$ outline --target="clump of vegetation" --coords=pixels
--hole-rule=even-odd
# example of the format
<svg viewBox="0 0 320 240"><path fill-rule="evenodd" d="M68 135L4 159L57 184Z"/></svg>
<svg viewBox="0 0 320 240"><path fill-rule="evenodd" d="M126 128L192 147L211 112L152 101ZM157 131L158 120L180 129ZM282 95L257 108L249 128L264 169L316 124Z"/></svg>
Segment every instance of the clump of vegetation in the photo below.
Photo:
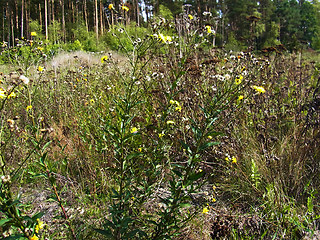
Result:
<svg viewBox="0 0 320 240"><path fill-rule="evenodd" d="M96 54L78 52L68 53L49 59L49 54L57 45L42 45L34 31L30 40L23 39L18 47L4 50L4 61L17 71L1 73L0 104L0 177L0 230L4 239L211 239L294 239L317 236L319 213L318 205L319 157L319 64L304 58L302 52L295 54L282 54L279 48L260 54L212 49L216 34L211 26L201 27L192 15L185 13L182 18L183 24L155 17L152 28L135 31L133 26L113 25L105 40L125 56L111 52ZM69 45L71 50L82 50L85 37ZM116 11L113 6L109 5L110 10Z"/></svg>

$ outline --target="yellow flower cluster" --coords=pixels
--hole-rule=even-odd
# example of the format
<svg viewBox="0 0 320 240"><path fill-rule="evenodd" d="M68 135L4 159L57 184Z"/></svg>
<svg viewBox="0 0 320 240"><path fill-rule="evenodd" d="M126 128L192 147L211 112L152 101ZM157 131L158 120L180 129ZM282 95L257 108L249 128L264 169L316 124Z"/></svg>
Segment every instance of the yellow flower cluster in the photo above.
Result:
<svg viewBox="0 0 320 240"><path fill-rule="evenodd" d="M231 163L236 164L237 163L237 159L234 155L231 159L228 157L227 157L224 159L228 162L231 161Z"/></svg>
<svg viewBox="0 0 320 240"><path fill-rule="evenodd" d="M190 13L188 16L190 20L193 20L194 18Z"/></svg>
<svg viewBox="0 0 320 240"><path fill-rule="evenodd" d="M31 236L33 237L29 237L29 240L39 240L39 238L35 235Z"/></svg>
<svg viewBox="0 0 320 240"><path fill-rule="evenodd" d="M208 207L204 207L202 213L205 214L209 214L209 210Z"/></svg>
<svg viewBox="0 0 320 240"><path fill-rule="evenodd" d="M39 230L43 229L44 225L45 224L41 221L39 220L41 219L37 219L38 224L36 225L35 230L36 233L39 233Z"/></svg>
<svg viewBox="0 0 320 240"><path fill-rule="evenodd" d="M243 76L242 75L238 76L235 80L235 84L237 85L241 84L242 80L243 80Z"/></svg>
<svg viewBox="0 0 320 240"><path fill-rule="evenodd" d="M26 110L27 112L31 110L32 109L32 105L28 105L26 108Z"/></svg>
<svg viewBox="0 0 320 240"><path fill-rule="evenodd" d="M158 134L160 139L161 138L165 135L165 134L163 132Z"/></svg>
<svg viewBox="0 0 320 240"><path fill-rule="evenodd" d="M5 89L4 91L1 87L0 89L0 97L1 99L6 98L6 94Z"/></svg>
<svg viewBox="0 0 320 240"><path fill-rule="evenodd" d="M121 10L127 11L128 13L129 9L127 6L123 5L121 8L123 9Z"/></svg>
<svg viewBox="0 0 320 240"><path fill-rule="evenodd" d="M177 111L181 112L182 108L179 102L175 100L170 100L170 104L173 105L177 106L175 107L175 111Z"/></svg>
<svg viewBox="0 0 320 240"><path fill-rule="evenodd" d="M164 35L160 33L159 36L160 41L162 41L164 43L171 43L172 41L172 37L170 36L164 36Z"/></svg>
<svg viewBox="0 0 320 240"><path fill-rule="evenodd" d="M13 98L17 97L15 96L17 95L13 92L12 92L8 95L8 99Z"/></svg>
<svg viewBox="0 0 320 240"><path fill-rule="evenodd" d="M265 87L259 86L254 85L254 86L251 87L256 90L259 94L262 94L266 92L267 91L263 88Z"/></svg>

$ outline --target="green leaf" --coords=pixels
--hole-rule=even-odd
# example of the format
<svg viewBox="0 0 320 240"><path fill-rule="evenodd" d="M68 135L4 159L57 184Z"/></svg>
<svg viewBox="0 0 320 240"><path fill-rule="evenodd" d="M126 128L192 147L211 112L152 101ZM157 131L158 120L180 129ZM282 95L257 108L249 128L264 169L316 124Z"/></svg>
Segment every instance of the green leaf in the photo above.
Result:
<svg viewBox="0 0 320 240"><path fill-rule="evenodd" d="M1 239L4 240L11 240L20 239L20 240L22 239L20 238L25 239L23 234L18 234L16 235L11 236Z"/></svg>
<svg viewBox="0 0 320 240"><path fill-rule="evenodd" d="M106 230L98 229L92 229L95 231L103 235L109 237L107 238L112 238L112 233L110 229Z"/></svg>
<svg viewBox="0 0 320 240"><path fill-rule="evenodd" d="M207 142L203 144L199 147L198 151L200 151L198 152L205 150L205 149L215 145L219 145L221 143L219 142Z"/></svg>
<svg viewBox="0 0 320 240"><path fill-rule="evenodd" d="M136 229L132 231L131 231L125 235L125 238L128 239L132 238L139 232L141 231L137 229Z"/></svg>
<svg viewBox="0 0 320 240"><path fill-rule="evenodd" d="M188 180L193 181L195 181L201 178L202 176L203 178L204 172L197 172L199 173L195 173L189 176L188 179Z"/></svg>
<svg viewBox="0 0 320 240"><path fill-rule="evenodd" d="M179 203L180 207L184 208L188 208L192 206L190 203L180 203L180 205Z"/></svg>
<svg viewBox="0 0 320 240"><path fill-rule="evenodd" d="M0 220L0 228L2 226L6 223L11 221L13 219L11 218L7 218L9 219L4 219Z"/></svg>
<svg viewBox="0 0 320 240"><path fill-rule="evenodd" d="M33 218L31 219L35 220L39 219L43 216L44 216L45 213L44 212L40 212L38 213L37 213L31 217Z"/></svg>
<svg viewBox="0 0 320 240"><path fill-rule="evenodd" d="M115 226L113 222L107 219L106 218L104 225L103 224L104 228L108 229L107 228L109 227L112 228L116 227Z"/></svg>
<svg viewBox="0 0 320 240"><path fill-rule="evenodd" d="M181 178L182 177L182 173L178 170L174 170L176 169L172 170L177 176Z"/></svg>
<svg viewBox="0 0 320 240"><path fill-rule="evenodd" d="M43 151L50 145L52 141L47 142L43 147L42 150Z"/></svg>
<svg viewBox="0 0 320 240"><path fill-rule="evenodd" d="M126 160L131 160L129 159L135 158L141 156L143 156L143 153L137 152L135 153L134 153L127 155Z"/></svg>

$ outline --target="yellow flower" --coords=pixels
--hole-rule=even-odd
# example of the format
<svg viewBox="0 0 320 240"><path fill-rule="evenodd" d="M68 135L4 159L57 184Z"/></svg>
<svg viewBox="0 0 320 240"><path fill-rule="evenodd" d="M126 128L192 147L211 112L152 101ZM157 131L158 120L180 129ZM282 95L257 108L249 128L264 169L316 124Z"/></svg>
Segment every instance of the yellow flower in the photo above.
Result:
<svg viewBox="0 0 320 240"><path fill-rule="evenodd" d="M210 139L214 138L210 135L208 137L208 139L212 140Z"/></svg>
<svg viewBox="0 0 320 240"><path fill-rule="evenodd" d="M17 97L15 96L17 95L13 92L12 91L8 97L8 99L13 98Z"/></svg>
<svg viewBox="0 0 320 240"><path fill-rule="evenodd" d="M259 86L254 85L254 86L251 87L256 90L260 95L260 93L264 93L267 91L263 88L265 87Z"/></svg>
<svg viewBox="0 0 320 240"><path fill-rule="evenodd" d="M175 124L175 122L171 120L168 120L167 122L168 126L170 124Z"/></svg>
<svg viewBox="0 0 320 240"><path fill-rule="evenodd" d="M6 96L5 92L1 87L0 90L0 97L1 99L6 98Z"/></svg>
<svg viewBox="0 0 320 240"><path fill-rule="evenodd" d="M108 10L114 9L114 5L113 4L109 4L108 8L110 9Z"/></svg>
<svg viewBox="0 0 320 240"><path fill-rule="evenodd" d="M242 80L243 80L243 76L241 75L235 79L235 83L238 85L241 84Z"/></svg>
<svg viewBox="0 0 320 240"><path fill-rule="evenodd" d="M170 102L169 103L173 105L176 105L175 110L176 111L177 111L181 112L182 108L179 102L175 100L170 100Z"/></svg>
<svg viewBox="0 0 320 240"><path fill-rule="evenodd" d="M171 36L167 36L165 37L166 41L167 42L172 42L172 37Z"/></svg>
<svg viewBox="0 0 320 240"><path fill-rule="evenodd" d="M138 151L141 152L142 152L142 148L138 148Z"/></svg>
<svg viewBox="0 0 320 240"><path fill-rule="evenodd" d="M211 26L207 25L208 26L205 26L207 31L209 34L213 32L212 31Z"/></svg>
<svg viewBox="0 0 320 240"><path fill-rule="evenodd" d="M242 95L241 94L238 98L239 101L243 99L245 97Z"/></svg>
<svg viewBox="0 0 320 240"><path fill-rule="evenodd" d="M181 112L182 108L179 104L175 109L175 111L177 111Z"/></svg>
<svg viewBox="0 0 320 240"><path fill-rule="evenodd" d="M170 100L170 102L169 103L173 105L175 104L175 105L179 106L180 105L178 101L174 100Z"/></svg>
<svg viewBox="0 0 320 240"><path fill-rule="evenodd" d="M160 133L158 134L159 138L161 138L166 134L162 133Z"/></svg>
<svg viewBox="0 0 320 240"><path fill-rule="evenodd" d="M42 47L38 47L36 48L40 51L43 51L44 48Z"/></svg>
<svg viewBox="0 0 320 240"><path fill-rule="evenodd" d="M33 237L29 237L29 240L39 240L39 238L35 235L31 236Z"/></svg>
<svg viewBox="0 0 320 240"><path fill-rule="evenodd" d="M216 202L216 200L213 196L212 201L212 202Z"/></svg>
<svg viewBox="0 0 320 240"><path fill-rule="evenodd" d="M40 229L43 229L44 225L45 224L41 221L39 220L41 219L37 219L38 224L37 224L35 228L35 232L38 233Z"/></svg>
<svg viewBox="0 0 320 240"><path fill-rule="evenodd" d="M37 33L35 32L31 32L31 36L37 36Z"/></svg>
<svg viewBox="0 0 320 240"><path fill-rule="evenodd" d="M204 214L208 214L209 213L209 209L206 207L204 207L202 213Z"/></svg>
<svg viewBox="0 0 320 240"><path fill-rule="evenodd" d="M32 105L28 105L26 108L26 110L27 112L31 110L32 109Z"/></svg>
<svg viewBox="0 0 320 240"><path fill-rule="evenodd" d="M164 43L168 43L172 42L172 37L170 36L164 36L164 35L160 33L158 36L161 42L162 41Z"/></svg>
<svg viewBox="0 0 320 240"><path fill-rule="evenodd" d="M224 159L228 162L230 160L229 157L227 157Z"/></svg>
<svg viewBox="0 0 320 240"><path fill-rule="evenodd" d="M96 101L94 99L90 99L90 103L94 103Z"/></svg>
<svg viewBox="0 0 320 240"><path fill-rule="evenodd" d="M10 119L7 119L7 123L10 125L14 125L14 120Z"/></svg>
<svg viewBox="0 0 320 240"><path fill-rule="evenodd" d="M232 160L232 163L236 164L237 162L237 161L236 157L233 156L231 160Z"/></svg>
<svg viewBox="0 0 320 240"><path fill-rule="evenodd" d="M190 13L188 16L190 20L193 20L193 17Z"/></svg>
<svg viewBox="0 0 320 240"><path fill-rule="evenodd" d="M104 56L102 57L101 58L101 63L103 63L107 61L108 57L109 56Z"/></svg>
<svg viewBox="0 0 320 240"><path fill-rule="evenodd" d="M122 8L122 10L124 10L128 12L129 10L129 8L128 7L123 5Z"/></svg>
<svg viewBox="0 0 320 240"><path fill-rule="evenodd" d="M133 134L138 132L138 129L135 127L134 126L131 130L132 135Z"/></svg>
<svg viewBox="0 0 320 240"><path fill-rule="evenodd" d="M44 71L44 67L40 66L38 66L37 70L40 72Z"/></svg>
<svg viewBox="0 0 320 240"><path fill-rule="evenodd" d="M160 40L165 43L166 43L166 37L162 34L160 32L159 36Z"/></svg>

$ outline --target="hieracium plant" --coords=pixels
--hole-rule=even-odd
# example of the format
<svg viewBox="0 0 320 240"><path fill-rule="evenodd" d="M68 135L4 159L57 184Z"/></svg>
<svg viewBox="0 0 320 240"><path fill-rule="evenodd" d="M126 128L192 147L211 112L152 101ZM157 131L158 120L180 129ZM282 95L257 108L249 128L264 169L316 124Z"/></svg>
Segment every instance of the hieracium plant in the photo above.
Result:
<svg viewBox="0 0 320 240"><path fill-rule="evenodd" d="M180 234L188 222L198 215L210 211L210 207L206 205L197 203L197 196L207 181L206 173L202 168L204 159L207 151L219 144L218 137L223 134L215 129L220 117L220 113L229 108L232 103L238 100L239 91L246 85L241 84L242 79L231 80L227 87L220 89L213 98L199 93L197 99L193 99L199 111L195 112L187 107L188 101L184 97L189 78L186 74L190 66L189 61L197 51L197 47L203 45L212 32L197 28L190 32L188 36L178 36L174 24L163 19L159 19L154 24L154 33L140 40L128 35L125 29L112 29L115 38L119 38L119 44L126 50L122 44L120 34L126 35L131 42L134 51L126 53L130 58L130 66L123 72L119 72L122 87L121 94L113 98L113 103L104 103L109 106L110 114L106 115L100 113L103 133L99 144L105 146L100 148L105 155L106 171L110 173L108 204L109 208L102 228L94 229L108 239L172 239ZM195 25L190 17L186 15L185 21ZM151 67L159 65L159 69Z"/></svg>

